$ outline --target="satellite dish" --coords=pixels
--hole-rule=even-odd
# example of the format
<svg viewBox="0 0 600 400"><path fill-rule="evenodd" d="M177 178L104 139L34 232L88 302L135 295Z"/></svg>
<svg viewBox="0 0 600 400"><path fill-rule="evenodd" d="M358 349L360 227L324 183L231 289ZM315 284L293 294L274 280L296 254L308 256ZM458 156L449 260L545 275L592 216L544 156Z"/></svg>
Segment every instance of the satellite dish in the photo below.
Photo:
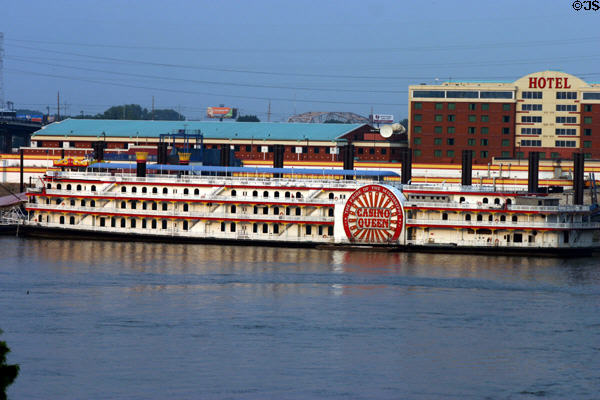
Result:
<svg viewBox="0 0 600 400"><path fill-rule="evenodd" d="M380 134L383 138L387 138L391 137L393 133L393 129L391 125L385 125L380 128Z"/></svg>

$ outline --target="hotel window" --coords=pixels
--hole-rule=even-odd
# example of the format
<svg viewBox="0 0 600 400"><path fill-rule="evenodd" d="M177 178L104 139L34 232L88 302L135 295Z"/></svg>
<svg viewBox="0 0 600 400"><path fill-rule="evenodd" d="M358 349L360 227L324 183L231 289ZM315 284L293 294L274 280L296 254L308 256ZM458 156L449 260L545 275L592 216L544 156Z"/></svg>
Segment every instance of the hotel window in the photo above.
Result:
<svg viewBox="0 0 600 400"><path fill-rule="evenodd" d="M600 92L587 92L583 93L583 99L586 100L600 100Z"/></svg>
<svg viewBox="0 0 600 400"><path fill-rule="evenodd" d="M501 157L504 158L510 158L510 152L508 151L502 151L501 153Z"/></svg>
<svg viewBox="0 0 600 400"><path fill-rule="evenodd" d="M576 147L576 141L558 140L556 141L555 142L555 147L568 147L572 148Z"/></svg>
<svg viewBox="0 0 600 400"><path fill-rule="evenodd" d="M489 116L487 115L482 115L481 118L481 122L489 122Z"/></svg>
<svg viewBox="0 0 600 400"><path fill-rule="evenodd" d="M510 128L506 127L505 127L503 128L502 129L502 133L505 134L510 134Z"/></svg>
<svg viewBox="0 0 600 400"><path fill-rule="evenodd" d="M524 152L516 152L516 158L519 159L523 159L524 157Z"/></svg>
<svg viewBox="0 0 600 400"><path fill-rule="evenodd" d="M447 121L450 122L454 122L455 120L455 115L451 114L450 113L447 117Z"/></svg>
<svg viewBox="0 0 600 400"><path fill-rule="evenodd" d="M586 148L591 148L592 146L592 142L590 141L584 141L583 143L583 147Z"/></svg>
<svg viewBox="0 0 600 400"><path fill-rule="evenodd" d="M480 145L483 146L487 146L488 144L488 139L481 139L480 141Z"/></svg>
<svg viewBox="0 0 600 400"><path fill-rule="evenodd" d="M505 115L504 117L503 115L503 123L509 123L510 121L510 116Z"/></svg>
<svg viewBox="0 0 600 400"><path fill-rule="evenodd" d="M577 99L577 92L557 92L556 94L556 98L559 99Z"/></svg>
<svg viewBox="0 0 600 400"><path fill-rule="evenodd" d="M476 132L476 128L474 127L468 127L468 133L471 134L475 134Z"/></svg>
<svg viewBox="0 0 600 400"><path fill-rule="evenodd" d="M525 99L541 99L542 97L542 92L532 92L528 91L526 92L522 92L522 98Z"/></svg>
<svg viewBox="0 0 600 400"><path fill-rule="evenodd" d="M445 91L419 91L415 90L414 92L413 90L413 97L428 98L444 98L445 96Z"/></svg>
<svg viewBox="0 0 600 400"><path fill-rule="evenodd" d="M541 147L541 140L521 140L521 146L526 147Z"/></svg>
<svg viewBox="0 0 600 400"><path fill-rule="evenodd" d="M577 105L571 104L567 105L565 104L557 104L556 107L556 111L562 111L573 112L577 111Z"/></svg>
<svg viewBox="0 0 600 400"><path fill-rule="evenodd" d="M413 142L414 142L415 145L421 145L421 138L414 138Z"/></svg>
<svg viewBox="0 0 600 400"><path fill-rule="evenodd" d="M481 105L481 110L484 111L490 110L489 109L489 103L484 103L482 104Z"/></svg>
<svg viewBox="0 0 600 400"><path fill-rule="evenodd" d="M584 131L584 135L587 136L591 136L592 132L593 131L589 128L585 128Z"/></svg>
<svg viewBox="0 0 600 400"><path fill-rule="evenodd" d="M414 131L416 132L414 133L420 133L421 131L421 127L415 127ZM358 154L363 154L364 150L362 147L359 147L358 150Z"/></svg>
<svg viewBox="0 0 600 400"><path fill-rule="evenodd" d="M454 145L454 141L455 142L453 138L449 138L448 140L447 138L447 145Z"/></svg>
<svg viewBox="0 0 600 400"><path fill-rule="evenodd" d="M317 146L316 145L313 149L313 153L316 154L320 153L319 152L319 149L321 149Z"/></svg>
<svg viewBox="0 0 600 400"><path fill-rule="evenodd" d="M584 111L587 112L592 112L592 105L584 105Z"/></svg>
<svg viewBox="0 0 600 400"><path fill-rule="evenodd" d="M481 91L480 93L480 97L483 98L508 99L512 99L513 97L513 92L507 91Z"/></svg>
<svg viewBox="0 0 600 400"><path fill-rule="evenodd" d="M488 156L488 151L481 151L480 153L480 157L483 158L487 158Z"/></svg>
<svg viewBox="0 0 600 400"><path fill-rule="evenodd" d="M502 142L501 141L503 147L506 147L510 146L510 140L506 139L503 139Z"/></svg>
<svg viewBox="0 0 600 400"><path fill-rule="evenodd" d="M488 134L489 132L489 128L487 127L482 127L481 130L481 134Z"/></svg>
<svg viewBox="0 0 600 400"><path fill-rule="evenodd" d="M522 104L522 111L542 111L542 105L540 104Z"/></svg>
<svg viewBox="0 0 600 400"><path fill-rule="evenodd" d="M476 91L447 91L446 93L446 97L449 98L478 98L480 94Z"/></svg>
<svg viewBox="0 0 600 400"><path fill-rule="evenodd" d="M551 158L554 159L560 158L560 154L556 152L551 152Z"/></svg>
<svg viewBox="0 0 600 400"><path fill-rule="evenodd" d="M370 148L369 150L369 154L371 154L371 155L375 154L375 150L374 148Z"/></svg>
<svg viewBox="0 0 600 400"><path fill-rule="evenodd" d="M503 104L503 111L510 111L511 109L511 105L509 104Z"/></svg>
<svg viewBox="0 0 600 400"><path fill-rule="evenodd" d="M556 135L562 135L575 136L576 134L576 129L571 128L567 129L563 128L556 128L555 131Z"/></svg>
<svg viewBox="0 0 600 400"><path fill-rule="evenodd" d="M592 122L592 118L591 116L588 116L584 117L584 123L587 124L591 124Z"/></svg>
<svg viewBox="0 0 600 400"><path fill-rule="evenodd" d="M442 151L440 150L434 150L434 157L438 157L436 158L442 157Z"/></svg>
<svg viewBox="0 0 600 400"><path fill-rule="evenodd" d="M454 151L452 150L447 150L447 157L454 157Z"/></svg>
<svg viewBox="0 0 600 400"><path fill-rule="evenodd" d="M434 119L437 122L441 122L443 119L441 114L435 114Z"/></svg>
<svg viewBox="0 0 600 400"><path fill-rule="evenodd" d="M252 150L252 149L251 145L246 145L245 147L245 151L247 152L251 152Z"/></svg>
<svg viewBox="0 0 600 400"><path fill-rule="evenodd" d="M382 155L385 155L387 152L388 151L384 148L383 148L380 150Z"/></svg>
<svg viewBox="0 0 600 400"><path fill-rule="evenodd" d="M422 114L415 114L414 117L414 121L422 121Z"/></svg>
<svg viewBox="0 0 600 400"><path fill-rule="evenodd" d="M435 109L438 110L442 110L443 108L443 103L436 103L435 105Z"/></svg>
<svg viewBox="0 0 600 400"><path fill-rule="evenodd" d="M442 139L440 138L434 138L434 145L442 145Z"/></svg>
<svg viewBox="0 0 600 400"><path fill-rule="evenodd" d="M420 102L414 102L414 108L417 109L422 109L422 103Z"/></svg>
<svg viewBox="0 0 600 400"><path fill-rule="evenodd" d="M455 108L456 104L454 103L448 103L448 110L455 110Z"/></svg>
<svg viewBox="0 0 600 400"><path fill-rule="evenodd" d="M476 122L476 115L469 115L468 117L468 121L471 122Z"/></svg>
<svg viewBox="0 0 600 400"><path fill-rule="evenodd" d="M476 109L476 105L477 107L476 103L470 103L468 109L471 111L475 111Z"/></svg>
<svg viewBox="0 0 600 400"><path fill-rule="evenodd" d="M447 129L447 133L451 134L455 133L455 127L448 127Z"/></svg>
<svg viewBox="0 0 600 400"><path fill-rule="evenodd" d="M524 135L541 135L541 128L521 128L521 134Z"/></svg>
<svg viewBox="0 0 600 400"><path fill-rule="evenodd" d="M468 139L467 143L468 143L469 146L475 146L476 142L476 140L474 139Z"/></svg>
<svg viewBox="0 0 600 400"><path fill-rule="evenodd" d="M522 116L521 121L523 123L541 123L542 121L542 117L540 116Z"/></svg>
<svg viewBox="0 0 600 400"><path fill-rule="evenodd" d="M416 157L420 157L422 155L422 151L420 150L414 150L414 156Z"/></svg>
<svg viewBox="0 0 600 400"><path fill-rule="evenodd" d="M434 129L434 133L439 134L443 133L442 132L442 127L440 126L435 126Z"/></svg>
<svg viewBox="0 0 600 400"><path fill-rule="evenodd" d="M415 126L414 129L414 133L421 133L422 131L422 127L420 126ZM362 148L359 148L359 153L362 154Z"/></svg>
<svg viewBox="0 0 600 400"><path fill-rule="evenodd" d="M572 124L576 123L576 117L556 117L556 123L568 123Z"/></svg>
<svg viewBox="0 0 600 400"><path fill-rule="evenodd" d="M591 159L592 157L591 153L584 153L584 158L587 159Z"/></svg>

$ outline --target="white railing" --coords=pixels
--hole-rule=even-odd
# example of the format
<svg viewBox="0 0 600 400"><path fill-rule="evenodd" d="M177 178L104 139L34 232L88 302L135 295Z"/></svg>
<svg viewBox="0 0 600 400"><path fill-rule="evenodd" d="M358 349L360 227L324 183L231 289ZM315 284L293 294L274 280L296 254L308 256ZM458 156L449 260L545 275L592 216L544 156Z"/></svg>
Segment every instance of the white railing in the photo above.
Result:
<svg viewBox="0 0 600 400"><path fill-rule="evenodd" d="M424 202L409 200L403 205L410 207L418 207L435 209L438 208L454 208L463 210L464 209L470 210L475 209L485 211L504 211L508 212L513 211L527 211L550 212L560 213L565 212L581 212L590 211L590 206L580 205L539 206L535 205L509 205L505 206L496 204L470 203L465 202L461 203L453 202Z"/></svg>
<svg viewBox="0 0 600 400"><path fill-rule="evenodd" d="M263 220L279 220L283 222L305 222L309 221L322 222L333 222L335 217L323 216L307 216L285 215L239 213L224 213L184 211L178 210L151 210L139 208L134 209L128 208L126 209L114 207L86 207L66 205L44 204L28 203L27 208L31 210L50 210L54 212L83 212L92 214L105 212L119 216L131 214L143 214L148 216L139 218L166 218L174 216L181 217L187 217L197 219L238 219Z"/></svg>
<svg viewBox="0 0 600 400"><path fill-rule="evenodd" d="M407 219L406 224L425 225L441 225L450 227L461 226L473 227L474 229L479 228L485 228L492 227L501 229L502 228L520 228L524 229L533 228L556 228L579 229L600 229L600 222L569 222L565 223L557 222L537 222L519 221L515 222L511 221L474 221L427 219Z"/></svg>
<svg viewBox="0 0 600 400"><path fill-rule="evenodd" d="M458 248L462 247L497 248L550 248L573 247L589 247L591 243L575 243L568 244L562 243L540 242L500 242L496 243L495 240L488 242L484 240L458 240L450 242L434 241L436 242L427 242L419 240L406 240L406 245L425 246L429 246L433 247L438 246L455 246Z"/></svg>

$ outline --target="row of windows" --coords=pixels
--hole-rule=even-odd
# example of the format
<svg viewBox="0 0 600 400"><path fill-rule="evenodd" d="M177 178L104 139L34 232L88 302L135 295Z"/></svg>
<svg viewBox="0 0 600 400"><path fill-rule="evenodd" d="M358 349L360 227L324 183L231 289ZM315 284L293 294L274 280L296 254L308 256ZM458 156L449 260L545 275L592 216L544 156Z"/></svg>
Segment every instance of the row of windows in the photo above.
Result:
<svg viewBox="0 0 600 400"><path fill-rule="evenodd" d="M438 149L434 150L434 157L439 158L441 158L443 154L442 150ZM446 157L454 157L455 155L455 151L453 150L446 150ZM480 151L480 157L482 158L486 158L490 155L488 151ZM415 157L419 157L423 154L421 150L414 150L414 153ZM502 151L502 157L506 158L510 157L510 152L506 151Z"/></svg>
<svg viewBox="0 0 600 400"><path fill-rule="evenodd" d="M521 146L528 147L541 147L541 140L521 140Z"/></svg>
<svg viewBox="0 0 600 400"><path fill-rule="evenodd" d="M471 98L494 99L513 99L513 91L472 91L446 90L448 91L440 90L413 90L413 98Z"/></svg>
<svg viewBox="0 0 600 400"><path fill-rule="evenodd" d="M542 105L540 104L522 104L522 110L525 111L541 111L542 109Z"/></svg>
<svg viewBox="0 0 600 400"><path fill-rule="evenodd" d="M521 130L521 134L524 135L541 135L542 131L542 129L540 128L528 128L522 127Z"/></svg>
<svg viewBox="0 0 600 400"><path fill-rule="evenodd" d="M269 224L262 224L254 223L252 226L252 233L258 233L259 231L259 226L263 226L260 229L264 234L269 233ZM234 222L228 223L222 221L220 227L222 232L226 232L229 224L229 232L236 232L236 223ZM327 226L327 230L326 234L323 226L318 226L318 235L325 235L333 236L334 231L332 226ZM273 234L278 234L280 230L279 224L271 224ZM305 235L312 235L312 225L305 225Z"/></svg>
<svg viewBox="0 0 600 400"><path fill-rule="evenodd" d="M583 99L586 100L600 100L600 92L584 92L583 95Z"/></svg>
<svg viewBox="0 0 600 400"><path fill-rule="evenodd" d="M435 110L443 110L445 104L446 104L448 110L456 110L456 103L439 103L435 103ZM490 107L489 103L479 103L481 111L488 111ZM476 111L477 109L478 103L469 103L468 107L469 111ZM503 111L511 111L511 104L502 104ZM422 102L414 102L414 109L418 110L422 108Z"/></svg>
<svg viewBox="0 0 600 400"><path fill-rule="evenodd" d="M542 99L542 92L539 92L526 91L522 92L522 99Z"/></svg>
<svg viewBox="0 0 600 400"><path fill-rule="evenodd" d="M556 95L556 99L577 99L577 92L557 92Z"/></svg>
<svg viewBox="0 0 600 400"><path fill-rule="evenodd" d="M480 134L489 134L489 127L480 127ZM443 128L440 126L436 126L434 129L434 133L439 134L443 133ZM416 126L412 128L414 133L422 133L422 126ZM476 127L467 127L467 133L472 134L476 134ZM447 133L452 134L456 133L456 128L451 126L447 128ZM510 128L504 127L502 130L502 134L510 134Z"/></svg>
<svg viewBox="0 0 600 400"><path fill-rule="evenodd" d="M575 121L577 121L576 117L567 117L559 116L561 117L556 117L556 123L569 123L573 124L578 122Z"/></svg>
<svg viewBox="0 0 600 400"><path fill-rule="evenodd" d="M556 111L564 111L573 112L577 111L577 105L573 104L557 104L556 107Z"/></svg>
<svg viewBox="0 0 600 400"><path fill-rule="evenodd" d="M576 147L576 141L558 140L556 141L555 142L555 147L568 147L572 148Z"/></svg>
<svg viewBox="0 0 600 400"><path fill-rule="evenodd" d="M556 135L562 135L571 136L575 136L576 134L576 129L571 128L567 129L563 128L557 128L555 131Z"/></svg>
<svg viewBox="0 0 600 400"><path fill-rule="evenodd" d="M509 147L510 145L510 140L506 139L503 139L501 143L502 147ZM471 146L475 146L476 144L476 139L468 139L467 141L467 145ZM488 139L480 139L480 145L483 146L487 146L489 143ZM434 138L434 145L442 145L442 142L443 143L441 138ZM453 139L447 139L446 144L449 145L453 145L455 144L455 140ZM414 144L418 145L422 143L420 138L415 138L414 143Z"/></svg>
<svg viewBox="0 0 600 400"><path fill-rule="evenodd" d="M542 122L542 117L540 116L522 116L521 118L521 122L524 123L538 123Z"/></svg>
<svg viewBox="0 0 600 400"><path fill-rule="evenodd" d="M556 152L552 152L551 151L550 156L552 159L556 159L561 158L561 157L560 153ZM515 156L519 159L524 159L524 152L516 152ZM546 157L546 153L544 152L538 152L539 154L540 159L545 159ZM584 158L586 159L590 159L592 158L592 154L590 153L584 153Z"/></svg>

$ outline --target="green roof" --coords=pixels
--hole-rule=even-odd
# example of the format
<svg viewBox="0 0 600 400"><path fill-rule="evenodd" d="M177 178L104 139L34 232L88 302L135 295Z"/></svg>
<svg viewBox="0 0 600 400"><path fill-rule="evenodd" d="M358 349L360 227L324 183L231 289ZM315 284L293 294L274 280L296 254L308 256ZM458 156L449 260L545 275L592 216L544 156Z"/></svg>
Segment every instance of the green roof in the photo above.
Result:
<svg viewBox="0 0 600 400"><path fill-rule="evenodd" d="M175 133L184 129L192 135L198 130L208 139L231 139L278 140L302 140L333 141L348 133L366 125L364 124L332 124L298 123L246 122L225 122L185 121L107 120L66 119L66 120L50 124L37 131L33 135L56 136L75 136L101 138L104 134L108 137L157 137L161 134Z"/></svg>

